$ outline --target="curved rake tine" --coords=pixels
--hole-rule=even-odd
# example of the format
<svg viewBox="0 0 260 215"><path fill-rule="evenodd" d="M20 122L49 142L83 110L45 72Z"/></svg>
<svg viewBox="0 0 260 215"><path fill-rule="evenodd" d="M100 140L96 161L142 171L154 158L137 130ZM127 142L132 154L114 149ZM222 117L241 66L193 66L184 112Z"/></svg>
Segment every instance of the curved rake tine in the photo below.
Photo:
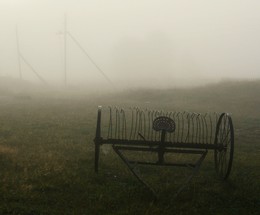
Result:
<svg viewBox="0 0 260 215"><path fill-rule="evenodd" d="M179 142L179 135L180 125L179 127L180 123L179 120L180 122L179 117L180 112L178 112L176 116L177 116L178 123L178 127L177 131L178 129L177 134L177 142Z"/></svg>
<svg viewBox="0 0 260 215"><path fill-rule="evenodd" d="M192 141L190 142L195 143L193 141L195 136L194 132L195 128L194 123L194 118L196 114L194 113L193 112L191 117L192 121L192 134L191 138L192 136Z"/></svg>
<svg viewBox="0 0 260 215"><path fill-rule="evenodd" d="M148 139L150 139L151 125L151 121L150 116L151 112L149 109L147 114L148 118Z"/></svg>
<svg viewBox="0 0 260 215"><path fill-rule="evenodd" d="M169 142L171 141L171 134L173 132L168 133L166 137L166 141ZM168 111L166 111L165 116L169 118L170 118L170 112Z"/></svg>
<svg viewBox="0 0 260 215"><path fill-rule="evenodd" d="M159 136L158 138L158 132L155 132L155 141L159 140L157 139L161 137ZM155 118L159 116L159 111L157 109L155 112Z"/></svg>
<svg viewBox="0 0 260 215"><path fill-rule="evenodd" d="M199 121L199 138L198 143L202 143L203 133L202 117L202 116L203 115L199 114L198 123Z"/></svg>
<svg viewBox="0 0 260 215"><path fill-rule="evenodd" d="M154 110L152 110L151 115L151 126L154 120ZM151 140L154 140L154 131L155 130L151 129Z"/></svg>
<svg viewBox="0 0 260 215"><path fill-rule="evenodd" d="M134 133L134 137L133 138L135 139L137 134L138 128L138 117L139 113L138 115L139 111L138 108L135 108L135 122Z"/></svg>
<svg viewBox="0 0 260 215"><path fill-rule="evenodd" d="M115 138L121 139L120 138L120 118L119 111L117 107L115 107L116 115L116 125L115 134Z"/></svg>
<svg viewBox="0 0 260 215"><path fill-rule="evenodd" d="M173 142L176 142L176 132L173 132L173 138L172 136ZM175 121L176 110L173 114L173 120ZM177 126L178 126L178 125L177 124Z"/></svg>
<svg viewBox="0 0 260 215"><path fill-rule="evenodd" d="M117 125L118 120L117 111L116 107L114 107L114 111L113 109L115 116L115 131L114 138L116 139L117 138L117 134L118 124Z"/></svg>
<svg viewBox="0 0 260 215"><path fill-rule="evenodd" d="M108 133L107 138L109 138L107 139L112 138L112 110L111 106L108 106L109 110L109 120Z"/></svg>
<svg viewBox="0 0 260 215"><path fill-rule="evenodd" d="M212 144L212 140L213 142L212 138L213 139L212 137L213 131L212 118L211 113L209 116L210 126L210 144Z"/></svg>
<svg viewBox="0 0 260 215"><path fill-rule="evenodd" d="M121 108L121 111L120 111L122 115L122 139L126 139L127 136L126 131L127 133L126 126L126 121L125 112L123 108Z"/></svg>
<svg viewBox="0 0 260 215"><path fill-rule="evenodd" d="M172 141L173 143L172 138L172 132L168 135L169 137L169 141ZM173 112L169 112L168 118L169 117L170 119Z"/></svg>
<svg viewBox="0 0 260 215"><path fill-rule="evenodd" d="M140 137L140 133L142 137L143 136L142 133L143 128L142 117L142 111L141 108L138 114L139 115L138 126L137 133L138 131L138 139Z"/></svg>
<svg viewBox="0 0 260 215"><path fill-rule="evenodd" d="M145 112L142 112L143 116L143 134L145 138L146 135L146 116Z"/></svg>
<svg viewBox="0 0 260 215"><path fill-rule="evenodd" d="M201 130L202 132L201 125L201 114L199 113L197 118L198 126L198 136L197 143L201 143Z"/></svg>
<svg viewBox="0 0 260 215"><path fill-rule="evenodd" d="M208 143L208 127L206 118L208 114L207 112L206 115L205 113L203 120L204 118L205 131L206 135L205 136L203 144L204 143ZM206 141L205 139L206 137Z"/></svg>
<svg viewBox="0 0 260 215"><path fill-rule="evenodd" d="M190 126L190 113L188 112L186 117L187 119L188 124L187 127L188 125L187 130L187 134L185 139L185 143L187 143L189 138Z"/></svg>
<svg viewBox="0 0 260 215"><path fill-rule="evenodd" d="M203 125L202 118L202 114L200 114L199 119L199 142L197 143L203 144Z"/></svg>
<svg viewBox="0 0 260 215"><path fill-rule="evenodd" d="M132 137L133 128L134 120L134 112L133 108L130 108L131 112L131 123L130 134L129 138L131 141Z"/></svg>
<svg viewBox="0 0 260 215"><path fill-rule="evenodd" d="M204 127L203 129L203 123L202 114L200 114L199 119L199 126L200 130L199 135L199 143L203 144L203 136L204 138L203 133L204 135L203 131Z"/></svg>
<svg viewBox="0 0 260 215"><path fill-rule="evenodd" d="M184 126L184 118L185 110L182 114L181 112L182 117L181 115L182 121L182 128L181 137L181 141L179 142L183 142L183 138Z"/></svg>
<svg viewBox="0 0 260 215"><path fill-rule="evenodd" d="M198 119L199 114L196 113L196 132L195 139L195 143L198 143L198 134L199 130Z"/></svg>
<svg viewBox="0 0 260 215"><path fill-rule="evenodd" d="M216 130L216 126L218 121L219 115L216 111L214 114L215 114L215 124L214 122L215 128L215 132ZM221 132L221 129L220 130Z"/></svg>

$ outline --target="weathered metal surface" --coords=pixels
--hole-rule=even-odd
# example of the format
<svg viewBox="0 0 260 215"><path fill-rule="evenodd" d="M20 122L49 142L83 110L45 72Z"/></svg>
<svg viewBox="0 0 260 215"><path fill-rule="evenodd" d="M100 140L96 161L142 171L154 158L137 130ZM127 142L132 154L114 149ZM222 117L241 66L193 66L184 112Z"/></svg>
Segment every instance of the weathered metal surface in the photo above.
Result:
<svg viewBox="0 0 260 215"><path fill-rule="evenodd" d="M193 169L192 173L178 190L176 195L183 189L199 170L200 166L207 154L208 150L214 150L215 166L216 171L219 177L223 179L227 179L231 171L234 148L234 132L232 120L229 114L225 113L220 114L216 113L207 113L203 114L184 111L183 112L160 111L136 108L138 107L125 109L116 107L109 107L102 110L104 116L101 121L101 107L99 107L97 120L96 135L94 140L95 144L95 171L98 172L98 167L100 146L103 144L112 144L114 150L137 178L142 183L151 191L155 194L154 190L145 182L140 177L135 170L135 165L152 165L169 166L188 167ZM199 159L194 163L176 163L165 161L164 155L172 153L200 155ZM124 153L128 151L145 152L157 153L158 158L155 162L136 160L128 160Z"/></svg>

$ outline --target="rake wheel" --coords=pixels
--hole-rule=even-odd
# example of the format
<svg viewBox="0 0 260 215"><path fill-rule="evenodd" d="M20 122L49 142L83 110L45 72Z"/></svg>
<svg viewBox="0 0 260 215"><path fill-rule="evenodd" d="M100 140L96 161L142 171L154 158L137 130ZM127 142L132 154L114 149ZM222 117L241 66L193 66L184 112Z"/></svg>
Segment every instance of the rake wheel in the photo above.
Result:
<svg viewBox="0 0 260 215"><path fill-rule="evenodd" d="M222 113L219 118L216 128L215 144L216 148L214 151L215 167L217 174L220 178L224 180L227 179L231 171L233 159L234 147L234 130L232 120L229 114L223 113Z"/></svg>

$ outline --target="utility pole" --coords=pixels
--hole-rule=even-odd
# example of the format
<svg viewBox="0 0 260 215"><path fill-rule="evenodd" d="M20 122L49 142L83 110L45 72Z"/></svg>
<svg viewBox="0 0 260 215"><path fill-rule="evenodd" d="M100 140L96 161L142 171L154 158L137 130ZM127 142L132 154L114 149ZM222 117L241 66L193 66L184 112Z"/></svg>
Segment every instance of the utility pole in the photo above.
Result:
<svg viewBox="0 0 260 215"><path fill-rule="evenodd" d="M22 77L21 64L21 60L20 56L21 56L20 50L19 39L18 31L18 27L16 24L16 37L17 51L18 65L19 73L19 77L22 81Z"/></svg>
<svg viewBox="0 0 260 215"><path fill-rule="evenodd" d="M41 77L39 73L36 72L36 71L29 62L29 61L25 60L27 59L25 58L20 50L19 41L18 28L16 24L16 37L17 51L18 63L19 73L19 77L22 81L23 76L22 78L21 62L22 61L26 64L37 77L42 83L47 84L47 82Z"/></svg>
<svg viewBox="0 0 260 215"><path fill-rule="evenodd" d="M64 19L64 83L66 87L67 85L67 15L65 12Z"/></svg>
<svg viewBox="0 0 260 215"><path fill-rule="evenodd" d="M81 45L75 37L68 31L67 26L67 15L65 12L64 17L64 31L63 29L64 42L63 46L64 46L64 57L63 61L64 65L63 64L64 74L64 85L67 86L67 38L69 37L78 47L85 55L89 60L96 68L103 77L114 87L115 87L113 83L109 78L103 71L95 62L90 56L87 52ZM57 33L60 35L63 33Z"/></svg>

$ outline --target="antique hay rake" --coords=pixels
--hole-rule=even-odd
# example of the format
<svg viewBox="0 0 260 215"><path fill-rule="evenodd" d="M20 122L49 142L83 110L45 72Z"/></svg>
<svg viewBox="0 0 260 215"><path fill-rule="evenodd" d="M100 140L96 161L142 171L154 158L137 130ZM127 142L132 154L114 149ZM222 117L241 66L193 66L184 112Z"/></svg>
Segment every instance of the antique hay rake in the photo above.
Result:
<svg viewBox="0 0 260 215"><path fill-rule="evenodd" d="M188 167L192 169L191 175L186 180L181 187L177 190L176 195L181 192L198 171L207 154L208 150L214 150L215 168L218 176L223 180L227 179L230 173L233 159L234 143L234 131L231 116L227 113L220 114L216 113L211 114L207 113L203 114L187 112L178 112L160 111L136 108L138 107L125 109L116 107L101 108L99 105L98 109L96 133L94 141L95 145L95 171L98 172L100 150L100 146L104 144L110 144L115 151L135 176L135 177L155 194L153 190L139 175L135 169L136 165L148 165L169 166ZM166 159L167 155L172 155L177 153L197 155L199 157L194 163L173 162ZM124 154L127 152L150 152L155 155L152 160L145 157L135 157L130 159ZM103 118L101 123L101 113Z"/></svg>

